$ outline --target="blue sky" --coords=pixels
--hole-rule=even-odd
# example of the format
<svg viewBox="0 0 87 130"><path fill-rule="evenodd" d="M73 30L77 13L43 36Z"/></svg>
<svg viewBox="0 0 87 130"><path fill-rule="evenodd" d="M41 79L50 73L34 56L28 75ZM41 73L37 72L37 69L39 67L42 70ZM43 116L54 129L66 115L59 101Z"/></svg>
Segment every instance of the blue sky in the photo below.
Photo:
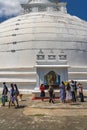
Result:
<svg viewBox="0 0 87 130"><path fill-rule="evenodd" d="M29 1L27 0L0 0L0 22L5 20L9 18L17 15L20 14L20 9L21 11L20 4L21 3L23 3ZM80 18L87 21L87 0L61 0L61 1L67 2L67 6L68 12L69 13L72 15L78 16Z"/></svg>
<svg viewBox="0 0 87 130"><path fill-rule="evenodd" d="M77 16L82 19L87 21L87 0L61 0L68 3L67 4L68 12L73 15Z"/></svg>

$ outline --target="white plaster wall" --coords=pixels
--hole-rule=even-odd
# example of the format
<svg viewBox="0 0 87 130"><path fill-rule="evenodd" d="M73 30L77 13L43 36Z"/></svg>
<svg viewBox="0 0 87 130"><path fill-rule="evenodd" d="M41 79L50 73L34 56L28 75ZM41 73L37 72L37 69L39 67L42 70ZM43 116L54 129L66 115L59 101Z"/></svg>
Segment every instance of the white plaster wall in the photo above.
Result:
<svg viewBox="0 0 87 130"><path fill-rule="evenodd" d="M42 49L44 54L50 54L50 50L53 50L53 53L57 55L57 58L60 53L62 49L67 56L67 59L68 63L71 67L74 66L87 66L87 22L83 21L76 17L72 16L68 14L64 14L60 12L43 12L39 13L32 13L19 16L6 21L1 24L0 25L0 68L14 68L19 67L17 68L24 67L30 67L30 66L34 67L36 63L36 56L40 50L38 49ZM83 75L84 79L87 80L87 76ZM16 52L11 52L11 50L16 50ZM11 35L16 34L16 37ZM14 45L13 42L18 42ZM78 80L80 78L76 75ZM73 78L72 74L70 78ZM32 75L30 79L34 79L32 77ZM83 69L79 70L80 71Z"/></svg>

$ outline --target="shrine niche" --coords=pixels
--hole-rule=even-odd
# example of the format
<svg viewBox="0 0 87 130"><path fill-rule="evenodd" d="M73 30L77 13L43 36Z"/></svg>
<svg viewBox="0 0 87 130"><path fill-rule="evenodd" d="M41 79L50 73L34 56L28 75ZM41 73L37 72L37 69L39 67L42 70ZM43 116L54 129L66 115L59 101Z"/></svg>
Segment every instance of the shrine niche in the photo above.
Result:
<svg viewBox="0 0 87 130"><path fill-rule="evenodd" d="M49 87L49 85L51 85L56 89L57 89L60 83L60 75L59 75L53 71L51 71L47 73L44 77L44 84L46 89L50 88Z"/></svg>

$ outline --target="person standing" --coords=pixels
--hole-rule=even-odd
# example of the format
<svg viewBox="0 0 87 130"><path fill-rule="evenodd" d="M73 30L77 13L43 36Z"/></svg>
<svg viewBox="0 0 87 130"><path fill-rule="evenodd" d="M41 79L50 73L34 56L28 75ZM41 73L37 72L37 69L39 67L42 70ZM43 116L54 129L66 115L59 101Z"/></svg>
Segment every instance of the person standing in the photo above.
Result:
<svg viewBox="0 0 87 130"><path fill-rule="evenodd" d="M15 107L15 105L14 100L15 102L14 90L14 86L12 82L10 86L11 86L11 88L9 92L9 103L8 107L10 108L11 104L14 104Z"/></svg>
<svg viewBox="0 0 87 130"><path fill-rule="evenodd" d="M69 82L66 87L66 102L69 103L72 101L72 98L70 85Z"/></svg>
<svg viewBox="0 0 87 130"><path fill-rule="evenodd" d="M74 82L75 88L75 96L77 99L77 81Z"/></svg>
<svg viewBox="0 0 87 130"><path fill-rule="evenodd" d="M2 99L2 106L5 106L5 102L7 101L7 97L8 89L5 82L3 82L3 86Z"/></svg>
<svg viewBox="0 0 87 130"><path fill-rule="evenodd" d="M49 103L53 103L54 105L54 91L52 85L50 85L49 88L48 93L49 91L49 95L50 99L49 97Z"/></svg>
<svg viewBox="0 0 87 130"><path fill-rule="evenodd" d="M83 89L83 87L81 83L78 84L78 88L79 94L80 102L84 102Z"/></svg>
<svg viewBox="0 0 87 130"><path fill-rule="evenodd" d="M40 92L40 96L42 100L43 101L44 101L45 93L45 89L44 84L41 84L40 88L41 94Z"/></svg>
<svg viewBox="0 0 87 130"><path fill-rule="evenodd" d="M71 80L70 86L71 90L72 100L72 102L76 102L75 89L75 84L73 80Z"/></svg>
<svg viewBox="0 0 87 130"><path fill-rule="evenodd" d="M66 97L66 91L64 82L62 81L61 85L59 86L60 90L60 98L61 102L65 103Z"/></svg>
<svg viewBox="0 0 87 130"><path fill-rule="evenodd" d="M14 97L18 108L19 106L18 98L19 92L18 88L16 84L14 84Z"/></svg>

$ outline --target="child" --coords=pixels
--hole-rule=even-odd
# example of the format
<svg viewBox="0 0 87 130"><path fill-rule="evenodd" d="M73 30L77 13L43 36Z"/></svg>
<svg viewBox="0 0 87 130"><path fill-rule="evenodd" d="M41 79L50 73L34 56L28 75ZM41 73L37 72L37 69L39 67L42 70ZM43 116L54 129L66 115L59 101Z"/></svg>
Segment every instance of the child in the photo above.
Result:
<svg viewBox="0 0 87 130"><path fill-rule="evenodd" d="M44 84L41 84L40 88L41 94L40 92L40 96L42 100L43 101L44 101L45 93L45 89Z"/></svg>

